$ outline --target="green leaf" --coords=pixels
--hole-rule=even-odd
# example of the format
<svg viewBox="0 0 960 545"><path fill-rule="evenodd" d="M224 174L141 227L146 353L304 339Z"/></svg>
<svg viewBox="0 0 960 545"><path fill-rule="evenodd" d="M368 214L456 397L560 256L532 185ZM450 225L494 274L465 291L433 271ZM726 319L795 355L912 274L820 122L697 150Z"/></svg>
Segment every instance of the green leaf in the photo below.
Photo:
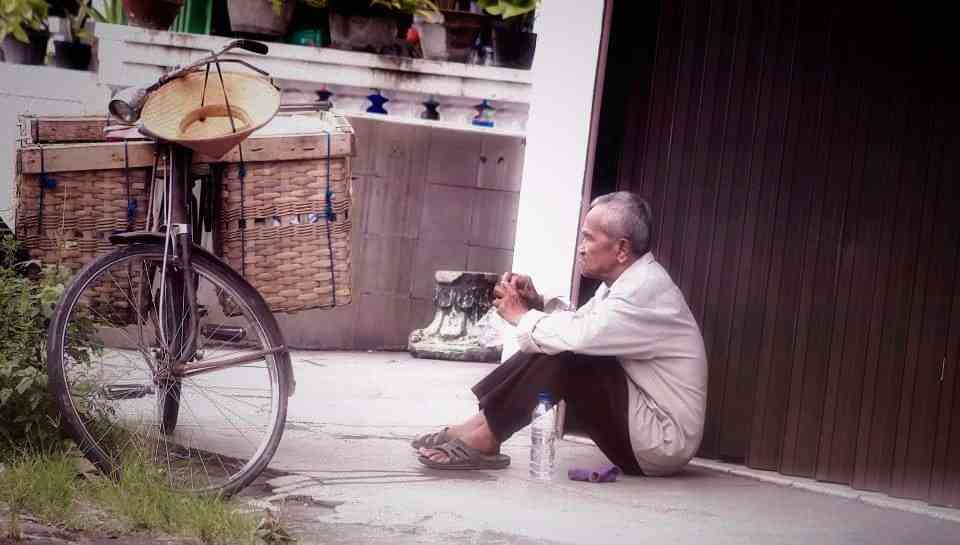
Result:
<svg viewBox="0 0 960 545"><path fill-rule="evenodd" d="M502 15L505 11L504 5L500 4L496 4L490 6L485 9L490 15L498 16Z"/></svg>
<svg viewBox="0 0 960 545"><path fill-rule="evenodd" d="M95 21L104 23L108 23L107 17L99 10L92 6L89 9Z"/></svg>
<svg viewBox="0 0 960 545"><path fill-rule="evenodd" d="M13 36L18 40L24 43L29 43L29 38L26 33L22 27L13 27L12 32Z"/></svg>

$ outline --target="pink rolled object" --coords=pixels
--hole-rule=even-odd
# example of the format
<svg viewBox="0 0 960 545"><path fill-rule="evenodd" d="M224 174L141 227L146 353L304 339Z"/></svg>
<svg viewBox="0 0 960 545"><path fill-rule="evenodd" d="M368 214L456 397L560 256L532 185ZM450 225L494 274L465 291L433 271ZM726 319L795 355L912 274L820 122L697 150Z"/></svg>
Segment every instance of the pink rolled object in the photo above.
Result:
<svg viewBox="0 0 960 545"><path fill-rule="evenodd" d="M617 466L611 465L606 465L593 468L571 468L567 471L569 480L599 483L615 482L621 471Z"/></svg>

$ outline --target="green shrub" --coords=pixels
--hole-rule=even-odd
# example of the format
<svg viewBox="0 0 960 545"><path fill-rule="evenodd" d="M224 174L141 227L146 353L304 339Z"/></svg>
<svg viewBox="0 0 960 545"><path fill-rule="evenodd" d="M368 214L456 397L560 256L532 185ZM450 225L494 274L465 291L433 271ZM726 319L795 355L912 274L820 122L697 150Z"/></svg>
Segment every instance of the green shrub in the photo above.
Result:
<svg viewBox="0 0 960 545"><path fill-rule="evenodd" d="M48 12L48 5L46 0L0 0L0 38L2 42L9 34L25 44L30 41L27 31L41 31L46 30L46 20Z"/></svg>
<svg viewBox="0 0 960 545"><path fill-rule="evenodd" d="M69 278L69 274L54 267L41 268L38 263L18 261L18 245L11 235L0 235L0 355L0 454L22 449L48 451L55 450L63 445L58 428L57 411L47 388L47 376L45 364L46 331L56 304ZM93 331L92 326L69 336L75 353L80 361L90 361L90 350L85 346Z"/></svg>

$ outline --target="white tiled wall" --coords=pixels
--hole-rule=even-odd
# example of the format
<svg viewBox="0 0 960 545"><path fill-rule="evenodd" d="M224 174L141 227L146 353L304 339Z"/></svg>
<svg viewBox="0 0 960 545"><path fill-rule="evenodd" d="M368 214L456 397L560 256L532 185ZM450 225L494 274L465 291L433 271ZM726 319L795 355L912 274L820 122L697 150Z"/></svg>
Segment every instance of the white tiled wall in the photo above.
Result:
<svg viewBox="0 0 960 545"><path fill-rule="evenodd" d="M357 135L358 155L354 160L353 251L354 298L351 307L332 310L316 310L280 317L288 341L292 346L335 349L404 349L409 331L427 325L433 314L434 271L443 269L480 271L500 273L509 269L512 261L523 160L524 141L513 137L463 132L353 118L351 122Z"/></svg>
<svg viewBox="0 0 960 545"><path fill-rule="evenodd" d="M15 190L16 186L15 165L18 130L18 116L26 114L61 115L89 115L105 112L110 90L98 83L94 73L43 66L30 66L0 63L0 216L10 227L14 228Z"/></svg>

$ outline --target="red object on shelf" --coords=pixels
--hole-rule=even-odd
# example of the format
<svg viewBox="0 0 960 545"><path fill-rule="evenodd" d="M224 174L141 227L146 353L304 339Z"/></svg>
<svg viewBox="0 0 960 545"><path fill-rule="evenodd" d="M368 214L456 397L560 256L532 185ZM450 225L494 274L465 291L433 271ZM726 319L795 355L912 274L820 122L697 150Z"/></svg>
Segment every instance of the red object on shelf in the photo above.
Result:
<svg viewBox="0 0 960 545"><path fill-rule="evenodd" d="M418 30L412 26L408 28L405 39L407 42L413 45L420 43L420 36Z"/></svg>

